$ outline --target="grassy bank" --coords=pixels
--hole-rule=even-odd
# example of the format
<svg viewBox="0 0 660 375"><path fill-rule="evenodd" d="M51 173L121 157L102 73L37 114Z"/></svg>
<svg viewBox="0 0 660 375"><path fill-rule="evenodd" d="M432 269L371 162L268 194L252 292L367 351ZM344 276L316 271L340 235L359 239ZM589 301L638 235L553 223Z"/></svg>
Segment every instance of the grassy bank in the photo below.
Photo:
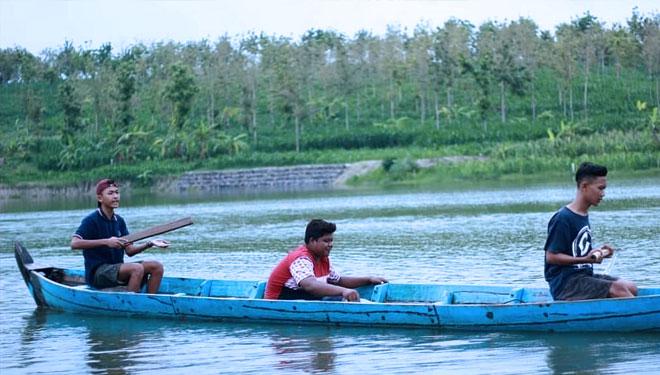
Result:
<svg viewBox="0 0 660 375"><path fill-rule="evenodd" d="M30 163L15 163L8 167L0 168L0 181L10 186L25 185L63 186L98 180L100 176L111 176L116 179L133 182L136 186L149 186L157 179L177 176L187 171L196 170L206 170L311 164L349 163L366 160L381 160L389 158L428 158L441 156L468 155L478 154L478 147L474 144L448 146L439 148L410 146L376 149L369 148L348 150L340 149L330 149L295 152L255 152L195 161L176 161L172 160L158 161L147 160L130 164L116 164L74 171L42 170Z"/></svg>
<svg viewBox="0 0 660 375"><path fill-rule="evenodd" d="M394 177L391 173L381 168L366 175L353 178L349 181L349 185L355 187L378 187L382 188L411 186L418 187L474 187L485 186L490 187L515 184L521 185L573 181L574 169L580 161L564 158L555 158L551 160L511 160L505 163L495 160L471 161L458 165L441 165L431 168L407 172L403 178L399 176ZM656 177L660 179L660 166L646 169L632 169L615 164L608 164L607 159L593 158L586 156L583 160L593 161L607 165L610 172L610 176L618 179ZM532 172L519 172L529 168ZM517 166L519 170L513 170L511 166Z"/></svg>
<svg viewBox="0 0 660 375"><path fill-rule="evenodd" d="M110 165L75 171L43 171L25 162L0 169L0 179L5 184L11 186L21 185L66 186L95 181L104 175L123 181L131 181L134 186L152 186L157 179L178 176L186 171L200 170L307 164L345 163L367 160L381 160L383 167L368 175L356 177L348 183L354 186L444 186L471 183L484 183L495 184L510 181L560 181L573 174L575 166L585 160L606 164L616 175L660 176L660 148L648 129L625 131L615 130L578 136L565 134L561 137L548 138L516 142L472 142L456 145L429 147L412 146L375 149L352 149L316 150L300 152L255 152L198 161L181 162L169 161L143 161L132 164ZM414 164L415 159L462 155L471 156L483 156L484 160L473 160L451 164L440 164L431 168L420 169Z"/></svg>
<svg viewBox="0 0 660 375"><path fill-rule="evenodd" d="M349 183L354 186L437 186L458 185L466 183L480 183L495 184L509 181L526 182L558 181L572 178L579 163L587 160L605 165L615 174L620 177L647 176L660 176L660 148L648 131L633 131L625 132L616 130L600 134L593 134L576 138L557 140L542 139L524 142L506 142L487 145L483 145L480 154L488 157L482 160L472 160L461 163L447 164L439 164L434 167L422 169L416 166L412 157L397 158L386 160L381 168L367 175L355 177Z"/></svg>

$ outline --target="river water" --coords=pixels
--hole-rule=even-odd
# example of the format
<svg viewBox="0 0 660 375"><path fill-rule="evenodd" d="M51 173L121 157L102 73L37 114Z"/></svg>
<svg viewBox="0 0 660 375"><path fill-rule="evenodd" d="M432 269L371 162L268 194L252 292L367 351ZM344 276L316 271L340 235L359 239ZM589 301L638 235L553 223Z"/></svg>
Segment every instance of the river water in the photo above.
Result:
<svg viewBox="0 0 660 375"><path fill-rule="evenodd" d="M215 323L79 315L37 310L17 270L13 256L13 240L21 240L38 262L70 268L83 268L82 255L68 248L70 237L84 215L95 207L92 199L46 201L4 203L0 217L0 374L67 373L157 374L168 373L268 373L393 374L419 372L471 374L509 374L532 373L657 374L660 370L660 334L593 334L458 332L417 329L387 329ZM345 191L186 197L124 196L119 212L126 220L130 230L135 231L186 216L192 216L196 224L162 236L173 243L168 250L149 250L134 259L156 258L165 264L167 275L237 279L266 279L271 269L287 251L302 241L307 220L321 217L338 224L332 256L334 266L344 275L381 275L395 282L441 282L543 286L543 247L547 222L554 211L574 198L574 187L556 185L441 191ZM605 200L590 212L596 244L607 242L622 250L610 273L635 281L641 286L660 285L660 177L640 180L610 181ZM607 268L607 261L596 270Z"/></svg>

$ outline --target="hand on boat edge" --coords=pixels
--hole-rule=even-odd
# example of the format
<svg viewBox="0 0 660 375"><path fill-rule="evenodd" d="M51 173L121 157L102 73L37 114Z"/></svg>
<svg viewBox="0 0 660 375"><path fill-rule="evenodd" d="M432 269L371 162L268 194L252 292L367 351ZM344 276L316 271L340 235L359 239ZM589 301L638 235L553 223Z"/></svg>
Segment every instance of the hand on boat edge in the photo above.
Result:
<svg viewBox="0 0 660 375"><path fill-rule="evenodd" d="M345 301L354 302L359 302L360 300L360 296L358 292L356 290L352 289L346 289L342 292L342 296Z"/></svg>

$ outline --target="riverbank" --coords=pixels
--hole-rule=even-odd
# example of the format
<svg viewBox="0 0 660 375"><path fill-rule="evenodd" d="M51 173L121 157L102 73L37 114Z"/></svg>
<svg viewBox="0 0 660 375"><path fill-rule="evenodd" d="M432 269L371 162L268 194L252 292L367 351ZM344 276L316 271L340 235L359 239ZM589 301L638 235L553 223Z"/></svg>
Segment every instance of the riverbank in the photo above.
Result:
<svg viewBox="0 0 660 375"><path fill-rule="evenodd" d="M325 164L312 164L278 167L268 167L216 170L188 171L177 177L153 177L153 184L148 189L151 193L180 194L195 194L205 192L228 192L249 190L253 191L266 190L271 191L302 190L332 188L346 188L350 182L354 185L359 178L373 173L387 164L387 161L367 160L353 163ZM66 186L30 183L11 186L0 184L0 199L46 199L54 195L62 197L71 197L91 195L94 188L94 181L87 181L74 185ZM461 157L442 157L418 159L413 162L415 169L426 169L441 165L461 164L470 161L484 161L484 157L459 156ZM122 190L130 193L134 186L139 189L140 187L128 181L122 183Z"/></svg>
<svg viewBox="0 0 660 375"><path fill-rule="evenodd" d="M0 167L0 199L47 197L52 194L77 195L90 193L92 184L100 178L108 176L120 181L125 191L135 188L158 193L182 193L188 191L218 191L223 189L284 190L324 187L331 188L347 186L354 187L422 186L437 187L470 184L518 184L525 181L571 181L577 165L586 160L606 165L613 176L644 177L660 177L660 147L648 131L629 130L600 133L565 139L542 139L520 142L475 143L437 147L411 147L345 150L312 150L300 152L247 153L235 155L228 155L210 160L172 161L147 160L131 164L112 164L90 169L66 171L40 170L33 165L6 163Z"/></svg>
<svg viewBox="0 0 660 375"><path fill-rule="evenodd" d="M615 158L587 157L575 161L569 158L549 158L545 160L535 160L534 158L505 161L488 159L477 161L467 161L461 164L435 165L428 168L415 168L405 161L399 161L401 168L387 170L381 167L368 173L355 177L349 182L349 186L386 188L391 187L470 187L487 186L491 187L508 186L562 182L572 182L577 167L581 161L591 161L608 166L610 180L624 180L638 178L655 178L660 179L660 167L651 166L643 168L633 168L624 163L617 163ZM659 163L660 158L657 154L647 156Z"/></svg>
<svg viewBox="0 0 660 375"><path fill-rule="evenodd" d="M383 162L375 160L344 164L339 164L327 169L328 173L321 173L317 175L320 179L316 181L307 180L303 185L300 180L311 167L322 169L313 165L279 168L262 168L231 170L187 172L178 178L163 178L150 187L141 186L127 181L122 183L122 191L128 196L136 194L145 195L179 196L182 200L186 196L201 196L199 194L250 195L291 191L335 190L426 189L455 190L567 184L572 183L573 173L570 166L561 170L530 174L511 173L494 178L465 177L454 172L458 169L466 168L466 164L474 162L460 158L461 162L451 158L445 158L438 164L438 160L422 159L417 160L418 168L404 179L394 178L383 169ZM53 186L34 184L10 187L0 184L0 207L16 206L21 201L44 201L89 198L93 197L94 181L70 186ZM229 174L247 174L258 180L260 172L278 170L289 171L281 175L289 177L278 181L270 180L257 186L220 186L206 185L202 188L186 184L186 180L203 176L207 178L222 180ZM656 180L660 185L660 169L654 168L646 170L610 170L610 180L614 183L632 179L647 179ZM335 176L337 167L343 172ZM479 163L488 163L483 160Z"/></svg>

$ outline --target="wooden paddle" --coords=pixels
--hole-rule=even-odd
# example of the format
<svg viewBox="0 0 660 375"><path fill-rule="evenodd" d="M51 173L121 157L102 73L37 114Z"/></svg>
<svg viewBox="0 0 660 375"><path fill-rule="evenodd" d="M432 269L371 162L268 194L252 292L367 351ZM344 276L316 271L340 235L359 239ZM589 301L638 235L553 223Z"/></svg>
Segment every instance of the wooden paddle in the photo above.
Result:
<svg viewBox="0 0 660 375"><path fill-rule="evenodd" d="M172 222L160 225L138 232L130 234L126 236L121 237L124 241L131 243L150 237L157 235L175 230L193 224L191 217L187 217Z"/></svg>

